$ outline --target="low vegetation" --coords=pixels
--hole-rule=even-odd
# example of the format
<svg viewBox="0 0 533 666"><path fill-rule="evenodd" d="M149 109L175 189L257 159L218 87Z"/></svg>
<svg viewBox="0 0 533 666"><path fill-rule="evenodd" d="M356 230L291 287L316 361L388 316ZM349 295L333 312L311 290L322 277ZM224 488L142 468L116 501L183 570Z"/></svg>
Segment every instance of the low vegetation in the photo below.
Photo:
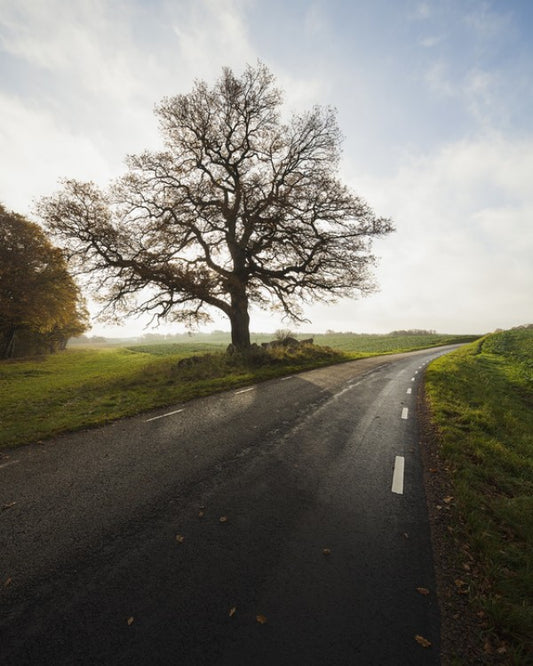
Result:
<svg viewBox="0 0 533 666"><path fill-rule="evenodd" d="M499 655L503 663L526 664L533 653L533 451L533 328L520 328L493 334L438 359L428 367L426 383L431 409L440 437L440 455L443 465L449 469L453 486L452 524L449 529L464 574L459 582L462 592L468 592L482 622L483 632L482 640L487 654Z"/></svg>
<svg viewBox="0 0 533 666"><path fill-rule="evenodd" d="M338 340L336 336L316 336L321 345L303 345L294 349L277 348L264 352L230 355L223 353L228 342L227 333L192 337L186 336L178 342L160 341L129 347L100 347L91 349L78 346L52 356L26 360L0 362L0 446L10 446L40 440L62 432L92 426L161 406L173 404L211 393L264 380L273 377L380 353L419 348L454 341L453 336L369 336L343 335L343 349L333 351L329 342ZM258 343L270 336L254 336ZM194 356L194 361L187 363L179 362Z"/></svg>

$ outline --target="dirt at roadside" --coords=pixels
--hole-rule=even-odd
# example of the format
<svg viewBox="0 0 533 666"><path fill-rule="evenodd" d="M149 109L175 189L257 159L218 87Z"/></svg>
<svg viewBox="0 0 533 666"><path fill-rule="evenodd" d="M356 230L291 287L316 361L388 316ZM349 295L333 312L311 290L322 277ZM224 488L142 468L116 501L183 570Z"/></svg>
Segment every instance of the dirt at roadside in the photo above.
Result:
<svg viewBox="0 0 533 666"><path fill-rule="evenodd" d="M494 645L484 622L482 613L476 610L469 601L469 588L468 581L474 564L470 559L467 546L456 533L453 526L459 520L454 503L451 475L439 455L439 436L431 422L429 406L426 399L424 383L422 381L418 392L419 437L424 473L424 481L431 531L437 589L441 618L441 666L471 666L479 664L504 665L513 663L502 646Z"/></svg>

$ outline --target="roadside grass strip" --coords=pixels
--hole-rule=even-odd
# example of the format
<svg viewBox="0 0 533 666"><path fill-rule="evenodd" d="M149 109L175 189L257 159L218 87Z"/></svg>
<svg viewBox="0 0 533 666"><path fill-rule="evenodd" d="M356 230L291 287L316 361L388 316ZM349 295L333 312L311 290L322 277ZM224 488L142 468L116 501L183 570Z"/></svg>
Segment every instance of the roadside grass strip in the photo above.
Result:
<svg viewBox="0 0 533 666"><path fill-rule="evenodd" d="M432 362L427 370L426 388L434 421L439 431L441 464L450 470L454 485L451 535L464 570L465 586L475 607L485 620L488 641L496 642L508 659L505 663L526 664L533 651L533 328L519 328L490 335Z"/></svg>

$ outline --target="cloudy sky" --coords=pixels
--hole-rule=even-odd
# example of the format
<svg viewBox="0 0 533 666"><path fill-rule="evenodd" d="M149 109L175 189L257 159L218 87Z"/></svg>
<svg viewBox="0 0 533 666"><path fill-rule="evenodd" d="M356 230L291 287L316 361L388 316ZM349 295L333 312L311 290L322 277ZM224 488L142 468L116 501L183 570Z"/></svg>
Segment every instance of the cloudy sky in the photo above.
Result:
<svg viewBox="0 0 533 666"><path fill-rule="evenodd" d="M276 76L288 110L302 111L315 104L336 106L345 142L340 176L382 216L392 216L398 231L373 246L380 259L376 272L381 291L364 299L305 309L310 322L299 331L389 332L394 329L424 328L447 332L482 332L533 322L533 4L532 0L163 0L0 0L0 201L9 208L32 217L35 200L58 189L58 179L68 176L104 185L123 172L125 155L160 146L153 107L163 96L189 92L196 78L214 82L225 65L240 74L247 64L263 61ZM253 311L252 330L272 331L285 324L269 314ZM131 322L121 333L142 332L141 322ZM95 323L94 334L119 332ZM222 319L215 327L230 328Z"/></svg>

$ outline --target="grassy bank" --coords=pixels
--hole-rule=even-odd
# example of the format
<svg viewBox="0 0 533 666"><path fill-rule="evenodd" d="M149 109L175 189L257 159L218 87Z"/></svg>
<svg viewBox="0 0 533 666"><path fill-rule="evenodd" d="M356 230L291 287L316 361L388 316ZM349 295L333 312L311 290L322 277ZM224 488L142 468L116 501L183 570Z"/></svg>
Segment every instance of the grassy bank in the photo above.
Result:
<svg viewBox="0 0 533 666"><path fill-rule="evenodd" d="M427 368L426 383L433 418L439 430L441 463L450 470L453 485L450 535L464 574L459 582L459 592L467 593L483 621L483 640L488 654L499 655L503 663L521 664L532 663L533 641L533 461L533 329L517 329L491 335L436 360Z"/></svg>
<svg viewBox="0 0 533 666"><path fill-rule="evenodd" d="M336 341L341 349L336 351L318 346L307 346L288 353L273 352L249 358L230 357L223 352L228 342L213 336L206 335L176 343L163 343L95 349L77 348L39 359L0 362L0 448L40 440L62 432L92 426L161 406L173 404L211 393L303 370L375 354L425 347L455 341L454 336L374 336L342 335L341 342L333 336L319 336L321 345ZM178 365L181 359L202 354L203 360L187 367Z"/></svg>

